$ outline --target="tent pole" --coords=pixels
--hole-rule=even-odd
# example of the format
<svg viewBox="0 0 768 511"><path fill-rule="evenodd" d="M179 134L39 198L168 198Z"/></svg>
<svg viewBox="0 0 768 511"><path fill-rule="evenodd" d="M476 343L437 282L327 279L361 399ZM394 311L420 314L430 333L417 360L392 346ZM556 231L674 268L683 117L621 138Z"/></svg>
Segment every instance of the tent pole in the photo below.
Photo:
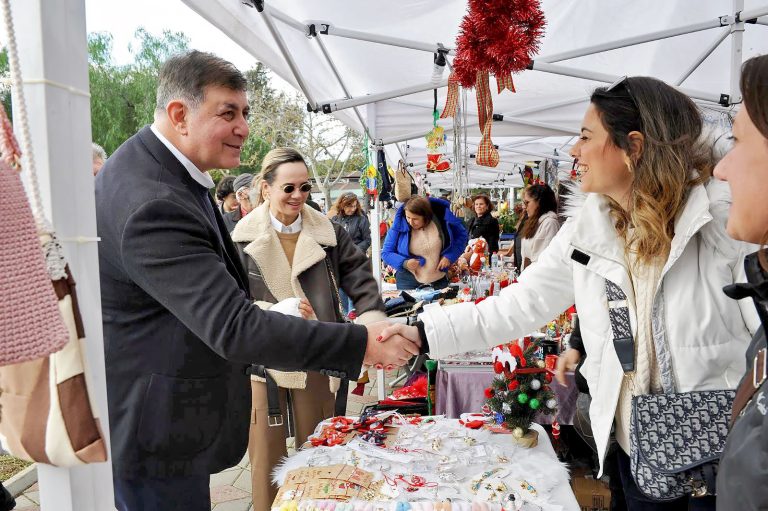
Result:
<svg viewBox="0 0 768 511"><path fill-rule="evenodd" d="M759 24L768 26L768 17L759 17L761 18L757 18L756 23Z"/></svg>
<svg viewBox="0 0 768 511"><path fill-rule="evenodd" d="M344 93L347 97L351 96L339 72L324 43L320 38L315 38L326 60ZM372 140L371 134L367 125L364 121L358 107L352 107L360 123L368 138Z"/></svg>
<svg viewBox="0 0 768 511"><path fill-rule="evenodd" d="M681 74L679 78L675 81L675 85L680 86L711 54L728 36L731 32L731 28L729 27L722 30L718 36L699 56L686 71Z"/></svg>
<svg viewBox="0 0 768 511"><path fill-rule="evenodd" d="M309 91L309 87L305 81L284 40L276 27L269 7L265 6L262 14L269 31L278 46L283 57L286 61L302 92L307 99L309 104L314 104L312 96Z"/></svg>
<svg viewBox="0 0 768 511"><path fill-rule="evenodd" d="M741 67L743 58L742 49L743 37L745 26L743 19L752 19L749 17L742 19L738 13L743 10L744 4L744 0L732 0L734 16L738 19L730 26L731 40L731 50L730 61L731 65L730 74L730 97L729 104L733 105L741 102L740 80L741 72Z"/></svg>
<svg viewBox="0 0 768 511"><path fill-rule="evenodd" d="M536 60L546 63L553 63L621 48L631 46L710 29L728 25L728 21L725 16L711 20L641 35L585 47L547 56L540 57Z"/></svg>
<svg viewBox="0 0 768 511"><path fill-rule="evenodd" d="M560 75L596 81L606 83L614 83L621 77L604 73L579 69L567 66L537 61L531 61L529 68L533 70ZM723 97L719 94L702 91L679 87L674 87L679 91L689 96L689 97L717 103L723 102Z"/></svg>
<svg viewBox="0 0 768 511"><path fill-rule="evenodd" d="M514 113L516 119L521 116L548 110L553 108L557 108L586 101L589 97L583 96L584 97L574 98L520 110ZM388 145L408 140L422 138L426 132L422 130L381 140L382 145ZM464 125L465 128L478 126L479 122L474 121ZM445 127L445 133L453 132L453 127ZM499 115L506 118L509 114L504 113ZM402 101L397 103L403 104ZM475 116L475 114L468 114Z"/></svg>
<svg viewBox="0 0 768 511"><path fill-rule="evenodd" d="M313 103L315 106L315 110L322 110L322 112L328 114L337 111L358 106L366 105L381 101L444 87L447 86L448 79L445 78L436 84L432 82L425 83L391 91L363 96L355 98L349 98L329 100L322 101L318 103Z"/></svg>
<svg viewBox="0 0 768 511"><path fill-rule="evenodd" d="M740 21L744 21L762 17L764 16L768 16L768 5L764 6L745 11L734 11L738 13L738 17ZM743 9L743 2L741 2L742 7Z"/></svg>
<svg viewBox="0 0 768 511"><path fill-rule="evenodd" d="M330 35L344 38L353 39L399 47L423 51L431 53L435 53L439 50L447 51L449 55L455 55L455 49L446 47L441 43L426 43L400 38L337 27L325 22L309 21L307 24L309 35Z"/></svg>
<svg viewBox="0 0 768 511"><path fill-rule="evenodd" d="M99 278L99 268L93 176L91 170L91 119L89 90L85 0L60 0L56 2L41 0L11 0L11 4L21 72L29 119L29 129L35 157L43 209L55 228L74 278L77 282L77 295L86 337L82 346L85 360L89 395L99 418L105 444L110 445ZM96 463L67 468L37 463L41 510L46 511L100 511L115 510L111 460L105 463Z"/></svg>
<svg viewBox="0 0 768 511"><path fill-rule="evenodd" d="M306 33L306 25L296 20L268 3L265 3L264 8L266 12L268 10L272 17L281 21L287 25L303 33Z"/></svg>

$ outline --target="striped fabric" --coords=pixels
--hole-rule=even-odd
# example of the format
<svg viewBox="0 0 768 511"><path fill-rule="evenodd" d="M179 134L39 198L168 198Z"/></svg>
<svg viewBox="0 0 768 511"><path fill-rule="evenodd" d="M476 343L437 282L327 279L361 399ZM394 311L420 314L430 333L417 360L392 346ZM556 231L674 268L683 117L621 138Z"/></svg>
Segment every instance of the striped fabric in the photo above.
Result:
<svg viewBox="0 0 768 511"><path fill-rule="evenodd" d="M501 94L503 90L507 89L514 93L516 92L513 81L511 73L500 77L496 75L496 80L497 84L498 94Z"/></svg>
<svg viewBox="0 0 768 511"><path fill-rule="evenodd" d="M456 117L459 95L459 82L456 77L455 72L451 72L448 81L448 93L445 106L440 116L441 119L449 117Z"/></svg>

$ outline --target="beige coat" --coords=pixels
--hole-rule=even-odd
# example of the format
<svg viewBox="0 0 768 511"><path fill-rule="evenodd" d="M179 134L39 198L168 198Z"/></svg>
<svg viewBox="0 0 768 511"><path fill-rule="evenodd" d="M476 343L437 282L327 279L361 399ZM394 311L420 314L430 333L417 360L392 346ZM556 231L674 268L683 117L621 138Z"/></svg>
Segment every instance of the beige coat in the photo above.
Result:
<svg viewBox="0 0 768 511"><path fill-rule="evenodd" d="M297 242L292 266L290 265L271 222L269 211L269 202L265 202L240 221L231 233L244 267L248 273L250 291L255 303L263 309L269 309L278 302L291 297L307 298L315 311L318 320L336 322L344 320L339 309L338 286L342 288L353 301L359 314L357 322L361 324L385 319L384 306L371 270L370 261L355 245L344 229L310 207L305 206L302 211L302 230ZM306 373L298 372L287 373L270 370L278 385L285 388L304 388L306 384ZM334 392L336 386L332 381L331 387Z"/></svg>

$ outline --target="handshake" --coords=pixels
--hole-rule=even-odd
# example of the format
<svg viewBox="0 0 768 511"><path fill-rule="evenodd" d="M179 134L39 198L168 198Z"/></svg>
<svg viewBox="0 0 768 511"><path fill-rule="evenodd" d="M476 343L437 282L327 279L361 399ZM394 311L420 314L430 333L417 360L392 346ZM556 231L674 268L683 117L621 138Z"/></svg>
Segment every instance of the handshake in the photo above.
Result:
<svg viewBox="0 0 768 511"><path fill-rule="evenodd" d="M368 332L367 346L363 362L364 365L389 370L405 365L413 356L419 355L422 343L417 327L383 321L366 325Z"/></svg>

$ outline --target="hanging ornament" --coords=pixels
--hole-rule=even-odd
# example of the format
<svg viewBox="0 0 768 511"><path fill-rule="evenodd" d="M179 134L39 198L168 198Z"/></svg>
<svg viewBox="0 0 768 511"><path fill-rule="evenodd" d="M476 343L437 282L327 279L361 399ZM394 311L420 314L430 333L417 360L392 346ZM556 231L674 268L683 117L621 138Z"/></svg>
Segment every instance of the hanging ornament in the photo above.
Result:
<svg viewBox="0 0 768 511"><path fill-rule="evenodd" d="M546 365L544 360L539 359L539 360L536 361L536 366L539 368L545 368Z"/></svg>
<svg viewBox="0 0 768 511"><path fill-rule="evenodd" d="M490 415L492 412L491 408L488 404L484 404L481 409L481 412L485 415Z"/></svg>
<svg viewBox="0 0 768 511"><path fill-rule="evenodd" d="M541 387L541 383L538 379L534 379L529 383L529 387L533 390L539 390Z"/></svg>
<svg viewBox="0 0 768 511"><path fill-rule="evenodd" d="M555 409L557 405L557 400L553 398L551 398L547 400L545 404L548 409Z"/></svg>
<svg viewBox="0 0 768 511"><path fill-rule="evenodd" d="M540 407L541 403L539 399L535 398L532 398L528 403L531 409L536 410Z"/></svg>
<svg viewBox="0 0 768 511"><path fill-rule="evenodd" d="M511 79L511 74L526 69L539 48L539 40L544 35L545 19L538 0L468 0L468 13L462 21L456 42L457 50L454 65L456 76L461 85L467 87L475 86L477 72L492 73L496 76L499 87L514 89Z"/></svg>
<svg viewBox="0 0 768 511"><path fill-rule="evenodd" d="M508 402L504 402L502 405L502 413L507 414L511 413L511 406Z"/></svg>
<svg viewBox="0 0 768 511"><path fill-rule="evenodd" d="M504 368L503 364L501 362L497 361L494 364L494 371L496 374L500 374L503 372Z"/></svg>
<svg viewBox="0 0 768 511"><path fill-rule="evenodd" d="M513 429L512 433L515 438L522 438L524 435L524 431L522 428L518 427L517 427Z"/></svg>
<svg viewBox="0 0 768 511"><path fill-rule="evenodd" d="M545 379L547 383L551 383L553 378L551 373L547 372L545 375Z"/></svg>
<svg viewBox="0 0 768 511"><path fill-rule="evenodd" d="M518 403L523 404L523 405L527 403L529 399L529 397L526 393L522 392L517 396Z"/></svg>
<svg viewBox="0 0 768 511"><path fill-rule="evenodd" d="M490 387L489 387L485 389L485 397L489 399L494 397L495 393L494 389Z"/></svg>
<svg viewBox="0 0 768 511"><path fill-rule="evenodd" d="M498 424L502 424L504 422L504 418L502 414L498 412L497 411L494 415L495 422Z"/></svg>
<svg viewBox="0 0 768 511"><path fill-rule="evenodd" d="M510 391L514 391L519 387L519 383L517 380L513 380L509 382L508 386L508 390Z"/></svg>

